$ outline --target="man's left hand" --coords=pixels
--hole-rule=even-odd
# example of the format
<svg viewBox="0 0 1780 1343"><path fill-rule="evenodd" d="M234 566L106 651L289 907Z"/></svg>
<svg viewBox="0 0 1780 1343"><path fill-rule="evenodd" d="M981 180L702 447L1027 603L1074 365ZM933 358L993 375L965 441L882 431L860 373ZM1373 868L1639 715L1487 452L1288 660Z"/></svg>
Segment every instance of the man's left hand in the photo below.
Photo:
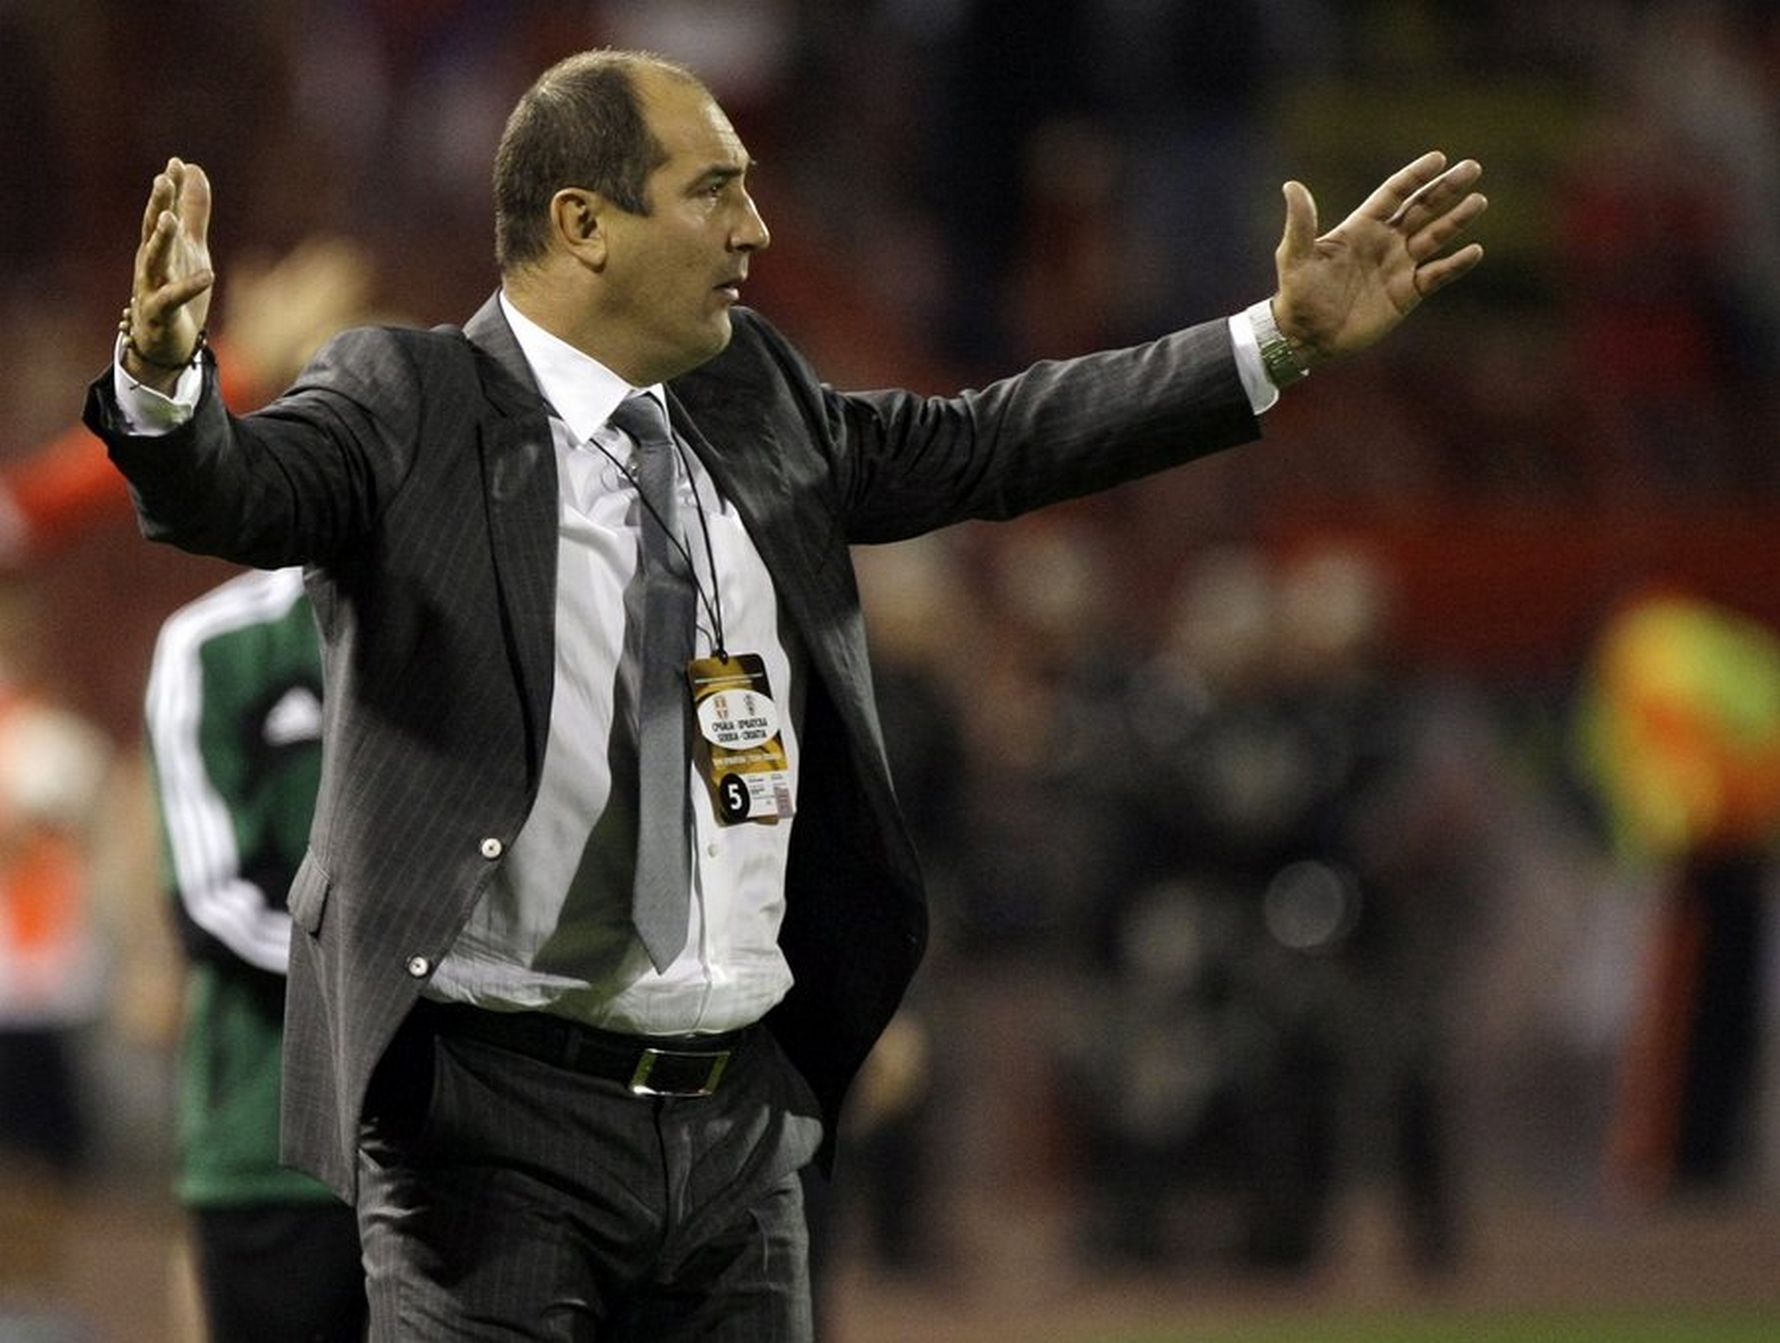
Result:
<svg viewBox="0 0 1780 1343"><path fill-rule="evenodd" d="M1466 159L1448 166L1445 154L1433 150L1388 177L1363 204L1330 232L1318 235L1315 199L1302 183L1290 180L1283 187L1287 213L1283 237L1275 253L1279 289L1273 299L1275 320L1306 366L1311 367L1363 350L1389 332L1425 298L1470 272L1483 257L1483 248L1475 241L1451 252L1446 249L1486 210L1487 198L1473 189L1483 170L1475 160Z"/></svg>

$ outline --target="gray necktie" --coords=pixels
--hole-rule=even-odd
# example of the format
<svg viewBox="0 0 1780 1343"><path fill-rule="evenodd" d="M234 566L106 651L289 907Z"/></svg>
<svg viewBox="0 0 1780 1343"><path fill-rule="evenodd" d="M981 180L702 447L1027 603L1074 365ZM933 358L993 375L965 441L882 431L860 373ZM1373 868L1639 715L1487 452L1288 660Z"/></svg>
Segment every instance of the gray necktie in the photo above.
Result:
<svg viewBox="0 0 1780 1343"><path fill-rule="evenodd" d="M634 478L643 500L641 557L644 586L641 682L638 737L638 833L632 920L656 970L663 971L675 960L686 944L690 895L688 762L686 732L689 695L686 673L693 650L697 595L680 548L675 468L676 450L664 409L652 395L632 395L615 410L610 421L638 443L638 463Z"/></svg>

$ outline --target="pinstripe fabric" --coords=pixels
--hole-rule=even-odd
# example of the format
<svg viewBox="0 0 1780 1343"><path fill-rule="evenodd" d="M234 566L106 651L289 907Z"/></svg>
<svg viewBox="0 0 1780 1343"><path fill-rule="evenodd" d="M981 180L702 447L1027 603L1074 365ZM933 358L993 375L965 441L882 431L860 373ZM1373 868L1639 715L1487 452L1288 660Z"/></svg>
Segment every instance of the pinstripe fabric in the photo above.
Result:
<svg viewBox="0 0 1780 1343"><path fill-rule="evenodd" d="M361 1206L374 1338L444 1340L479 1338L687 1343L808 1343L813 1333L799 1170L808 1163L822 1132L814 1100L767 1034L756 1033L712 1098L639 1102L622 1085L555 1068L469 1039L422 1041L432 1079L425 1123L413 1136L388 1137L376 1126L361 1151Z"/></svg>
<svg viewBox="0 0 1780 1343"><path fill-rule="evenodd" d="M131 481L146 535L266 568L303 561L316 567L315 604L327 651L327 756L311 851L294 884L284 1134L287 1157L351 1195L360 1100L377 1059L477 899L532 803L549 715L557 483L547 421L511 334L492 300L462 331L361 329L332 341L288 394L262 413L236 421L208 394L189 425L162 439L134 440L121 431L106 374L90 390L86 417ZM899 1000L925 943L925 913L917 861L895 805L877 719L849 544L898 539L971 517L998 518L1121 482L1256 436L1222 320L1126 350L1048 365L956 398L834 391L757 315L738 309L730 349L669 386L673 421L743 518L810 653L812 674L782 942L798 983L768 1022L832 1119L847 1084Z"/></svg>

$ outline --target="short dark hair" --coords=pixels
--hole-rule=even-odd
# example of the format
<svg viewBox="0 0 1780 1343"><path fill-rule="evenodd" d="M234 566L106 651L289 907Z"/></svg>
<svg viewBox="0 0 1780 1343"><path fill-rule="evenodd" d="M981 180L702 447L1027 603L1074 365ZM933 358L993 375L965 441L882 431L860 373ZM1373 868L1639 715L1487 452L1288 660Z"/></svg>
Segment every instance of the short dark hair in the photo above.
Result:
<svg viewBox="0 0 1780 1343"><path fill-rule="evenodd" d="M704 87L690 70L652 54L599 48L567 57L544 72L518 102L508 120L495 156L493 180L497 263L503 273L541 259L547 247L550 199L561 189L577 185L595 191L628 212L648 214L646 186L648 175L665 161L665 151L648 128L634 76L638 68L654 68Z"/></svg>

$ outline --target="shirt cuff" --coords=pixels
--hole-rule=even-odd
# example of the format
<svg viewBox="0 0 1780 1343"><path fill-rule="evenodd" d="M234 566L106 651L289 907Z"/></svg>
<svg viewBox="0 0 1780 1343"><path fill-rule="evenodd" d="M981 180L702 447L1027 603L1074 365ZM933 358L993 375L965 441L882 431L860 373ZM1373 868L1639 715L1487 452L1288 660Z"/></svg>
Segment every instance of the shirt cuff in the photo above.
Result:
<svg viewBox="0 0 1780 1343"><path fill-rule="evenodd" d="M1253 328L1245 313L1231 315L1228 321L1238 373L1255 415L1259 416L1272 407L1279 399L1279 390L1268 376Z"/></svg>
<svg viewBox="0 0 1780 1343"><path fill-rule="evenodd" d="M125 426L133 435L150 437L164 435L182 426L190 420L201 395L203 383L202 369L196 361L182 372L171 396L137 382L124 370L122 362L123 344L121 335L114 353L113 382L116 401Z"/></svg>

